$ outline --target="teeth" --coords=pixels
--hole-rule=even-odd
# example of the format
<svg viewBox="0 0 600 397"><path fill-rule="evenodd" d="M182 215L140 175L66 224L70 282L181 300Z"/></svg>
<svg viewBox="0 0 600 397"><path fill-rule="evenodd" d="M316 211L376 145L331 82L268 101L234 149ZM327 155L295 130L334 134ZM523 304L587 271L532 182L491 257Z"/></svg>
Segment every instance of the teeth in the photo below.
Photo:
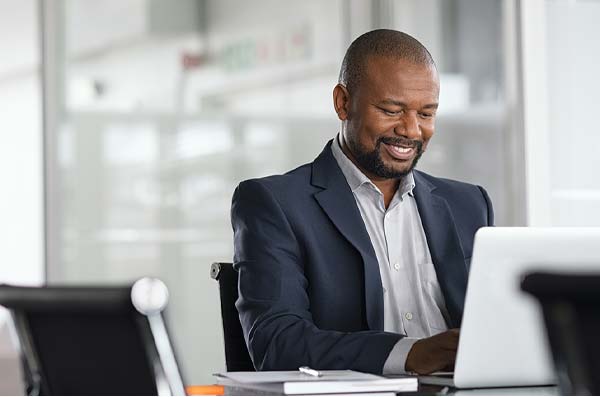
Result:
<svg viewBox="0 0 600 397"><path fill-rule="evenodd" d="M398 146L390 145L390 146L394 151L405 154L410 152L413 149L411 148L407 148Z"/></svg>

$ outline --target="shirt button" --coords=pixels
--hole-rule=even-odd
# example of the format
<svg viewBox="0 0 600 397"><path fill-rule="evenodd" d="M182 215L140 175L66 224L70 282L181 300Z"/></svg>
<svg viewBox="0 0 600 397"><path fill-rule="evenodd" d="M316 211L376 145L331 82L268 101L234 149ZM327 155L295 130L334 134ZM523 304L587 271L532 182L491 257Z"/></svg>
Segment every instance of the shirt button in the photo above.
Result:
<svg viewBox="0 0 600 397"><path fill-rule="evenodd" d="M397 270L401 269L400 268L400 264L399 263L395 263L394 265L394 269Z"/></svg>
<svg viewBox="0 0 600 397"><path fill-rule="evenodd" d="M412 320L413 316L414 315L410 312L408 312L405 314L405 318L408 320Z"/></svg>

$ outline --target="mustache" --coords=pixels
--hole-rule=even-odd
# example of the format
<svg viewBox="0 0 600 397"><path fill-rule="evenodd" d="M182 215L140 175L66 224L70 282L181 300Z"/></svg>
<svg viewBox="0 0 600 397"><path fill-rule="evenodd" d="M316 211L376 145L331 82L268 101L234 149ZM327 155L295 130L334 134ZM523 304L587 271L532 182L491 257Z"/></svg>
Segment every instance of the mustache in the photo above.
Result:
<svg viewBox="0 0 600 397"><path fill-rule="evenodd" d="M401 146L406 147L415 148L419 152L421 151L423 146L423 142L419 140L415 140L401 137L382 137L377 140L377 145L378 149L381 144Z"/></svg>

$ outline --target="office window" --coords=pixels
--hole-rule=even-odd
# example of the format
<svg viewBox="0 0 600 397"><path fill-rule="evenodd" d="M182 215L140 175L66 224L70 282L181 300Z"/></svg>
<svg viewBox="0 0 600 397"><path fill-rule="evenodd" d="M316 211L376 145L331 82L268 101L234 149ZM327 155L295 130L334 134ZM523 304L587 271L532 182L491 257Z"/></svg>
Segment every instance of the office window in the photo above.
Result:
<svg viewBox="0 0 600 397"><path fill-rule="evenodd" d="M442 74L442 102L437 135L422 163L422 168L438 175L466 180L486 186L495 201L499 224L520 222L513 212L515 199L505 187L508 178L504 164L512 152L504 143L505 134L513 134L506 120L506 88L504 70L502 0L309 1L295 2L292 14L288 3L275 0L244 2L229 0L145 0L88 2L65 0L50 3L56 13L51 37L62 51L54 59L58 77L55 114L59 122L48 131L55 143L55 164L51 164L58 196L51 209L52 251L48 277L50 282L123 283L144 275L160 276L172 290L168 317L189 383L211 383L211 373L225 368L216 282L209 278L210 262L232 260L232 235L229 214L231 196L236 185L243 179L283 172L314 159L340 126L332 107L332 93L344 51L354 37L375 27L392 27L412 33L431 49ZM426 15L427 23L416 23L416 16Z"/></svg>
<svg viewBox="0 0 600 397"><path fill-rule="evenodd" d="M600 138L596 126L585 109L597 102L597 94L600 90L600 79L597 71L600 64L600 44L595 38L598 34L597 22L600 17L600 3L596 1L578 1L553 0L546 2L546 22L548 105L549 161L550 187L550 224L558 226L600 226L600 181L597 176L598 164L597 149L600 145Z"/></svg>

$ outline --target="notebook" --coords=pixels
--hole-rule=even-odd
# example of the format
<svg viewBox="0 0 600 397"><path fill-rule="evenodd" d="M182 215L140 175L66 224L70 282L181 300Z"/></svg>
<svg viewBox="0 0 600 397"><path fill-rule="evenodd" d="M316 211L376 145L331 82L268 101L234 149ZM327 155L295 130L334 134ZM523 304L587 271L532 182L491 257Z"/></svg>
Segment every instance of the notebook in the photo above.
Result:
<svg viewBox="0 0 600 397"><path fill-rule="evenodd" d="M272 371L250 372L229 372L214 374L219 384L247 389L259 390L286 395L309 394L350 393L395 392L413 392L418 390L418 382L416 377L385 378L380 376L348 370L326 370L321 372L322 376L316 377L304 374L298 371Z"/></svg>

